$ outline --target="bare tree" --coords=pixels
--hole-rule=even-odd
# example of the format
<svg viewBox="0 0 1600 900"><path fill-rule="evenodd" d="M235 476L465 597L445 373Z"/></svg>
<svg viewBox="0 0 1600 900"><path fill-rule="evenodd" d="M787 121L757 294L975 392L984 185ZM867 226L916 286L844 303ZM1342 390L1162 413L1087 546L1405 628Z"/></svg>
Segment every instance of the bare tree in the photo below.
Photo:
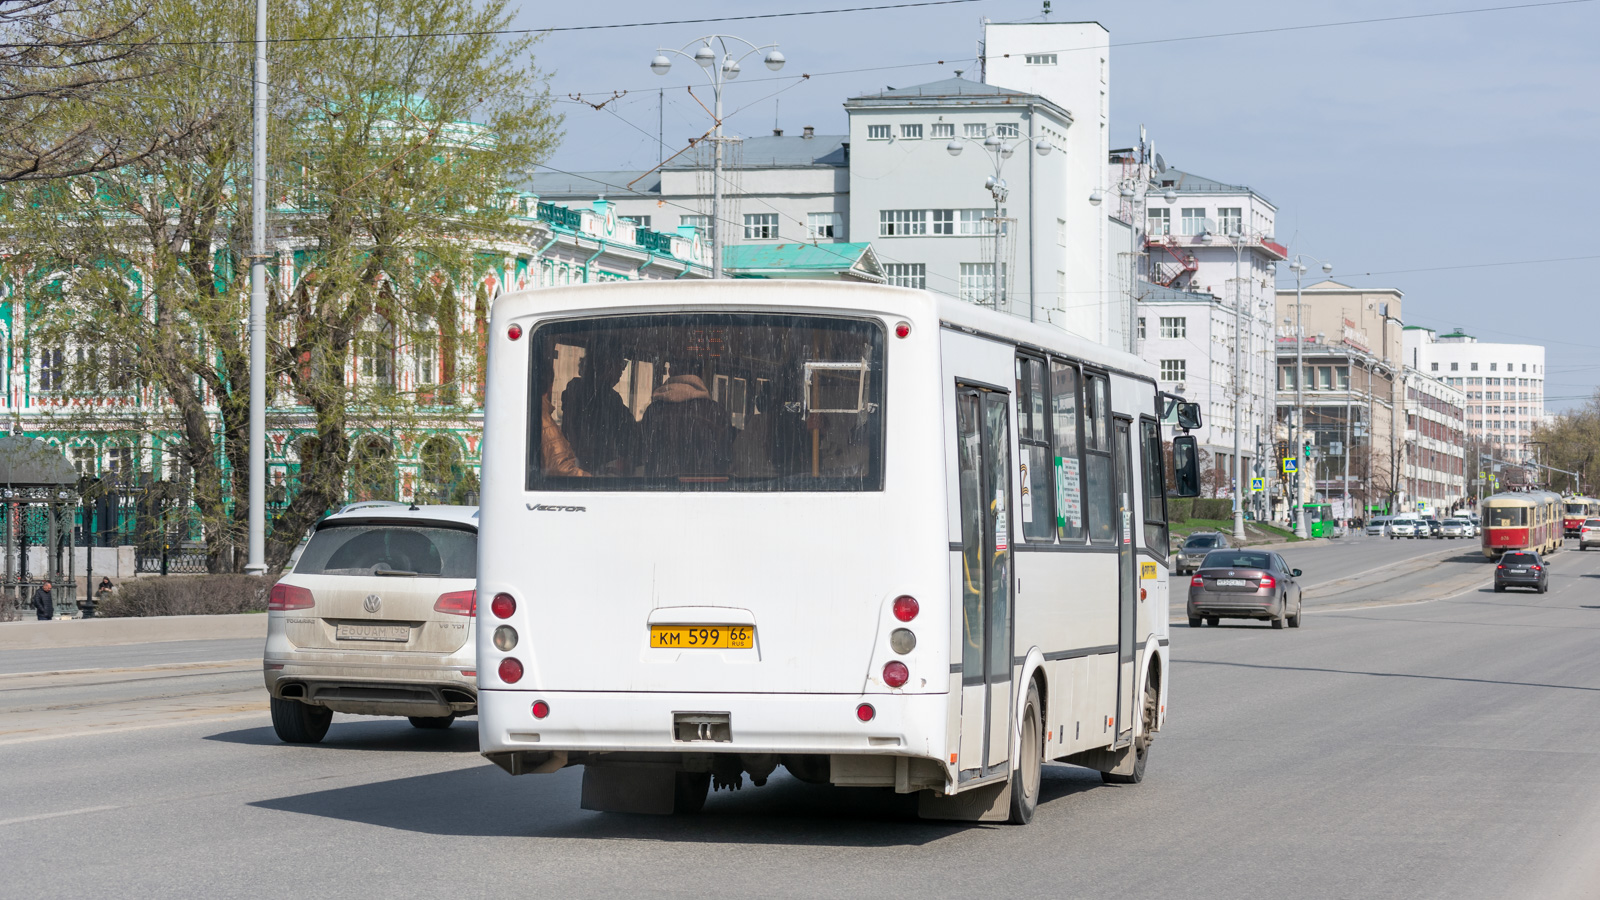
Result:
<svg viewBox="0 0 1600 900"><path fill-rule="evenodd" d="M129 110L129 91L170 68L152 49L153 38L146 27L148 7L142 3L83 6L71 0L0 0L0 184L30 181L46 181L112 170L136 162L191 135L181 124L166 124L136 137L110 125Z"/></svg>

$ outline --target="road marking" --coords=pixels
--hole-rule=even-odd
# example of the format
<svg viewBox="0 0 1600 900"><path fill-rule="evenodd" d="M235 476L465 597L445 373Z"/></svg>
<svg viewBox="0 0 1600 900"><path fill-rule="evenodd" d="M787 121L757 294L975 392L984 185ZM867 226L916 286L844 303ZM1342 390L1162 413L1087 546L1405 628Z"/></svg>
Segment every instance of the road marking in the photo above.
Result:
<svg viewBox="0 0 1600 900"><path fill-rule="evenodd" d="M6 826L61 817L121 809L121 806L105 805L50 813L46 813L0 820L0 826Z"/></svg>
<svg viewBox="0 0 1600 900"><path fill-rule="evenodd" d="M209 669L225 666L259 666L261 662L260 656L228 660L201 661L185 663L164 663L139 666L108 668L92 668L6 673L0 673L0 681L29 677L52 676L70 676L92 674L116 674L193 669Z"/></svg>

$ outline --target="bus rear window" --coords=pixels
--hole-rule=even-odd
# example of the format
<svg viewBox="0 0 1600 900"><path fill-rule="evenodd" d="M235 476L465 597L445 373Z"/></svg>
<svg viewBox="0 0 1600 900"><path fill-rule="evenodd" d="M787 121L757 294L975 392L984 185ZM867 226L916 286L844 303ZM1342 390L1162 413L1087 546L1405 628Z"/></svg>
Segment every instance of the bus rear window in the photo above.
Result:
<svg viewBox="0 0 1600 900"><path fill-rule="evenodd" d="M532 334L527 489L622 491L852 491L883 489L883 327L877 322L835 317L767 314L681 313L609 316L547 323Z"/></svg>
<svg viewBox="0 0 1600 900"><path fill-rule="evenodd" d="M1487 510L1489 523L1490 527L1523 527L1527 525L1527 509L1522 507L1492 507Z"/></svg>

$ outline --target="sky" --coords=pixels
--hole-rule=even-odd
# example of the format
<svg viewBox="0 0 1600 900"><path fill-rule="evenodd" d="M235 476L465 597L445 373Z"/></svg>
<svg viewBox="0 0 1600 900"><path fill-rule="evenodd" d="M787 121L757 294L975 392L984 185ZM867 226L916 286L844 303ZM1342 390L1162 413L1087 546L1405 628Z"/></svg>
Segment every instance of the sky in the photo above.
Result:
<svg viewBox="0 0 1600 900"><path fill-rule="evenodd" d="M1169 165L1224 182L1249 185L1278 206L1277 237L1291 249L1333 263L1335 281L1404 291L1403 321L1444 332L1460 327L1481 340L1546 345L1548 412L1587 402L1600 384L1600 314L1593 285L1600 279L1600 89L1600 0L1362 24L1301 28L1358 20L1524 5L1531 0L1359 0L1313 4L1147 0L1136 4L1053 0L1050 21L1098 21L1111 32L1111 146L1131 146L1143 124ZM682 62L663 78L648 69L658 47L680 48L704 33L732 33L760 45L776 41L790 62L775 78L753 57L725 95L729 132L749 136L812 125L822 134L845 132L844 100L857 94L949 78L958 67L973 77L982 21L1039 20L1042 0L966 0L941 6L699 24L664 25L550 33L535 47L535 63L546 72L566 133L547 165L566 170L647 169L659 160L658 116L668 155L709 128L709 117L684 90L704 79ZM601 7L524 3L512 27L568 27L877 5L893 0L795 0L794 5L615 0ZM1294 285L1287 266L1279 266L1280 287Z"/></svg>

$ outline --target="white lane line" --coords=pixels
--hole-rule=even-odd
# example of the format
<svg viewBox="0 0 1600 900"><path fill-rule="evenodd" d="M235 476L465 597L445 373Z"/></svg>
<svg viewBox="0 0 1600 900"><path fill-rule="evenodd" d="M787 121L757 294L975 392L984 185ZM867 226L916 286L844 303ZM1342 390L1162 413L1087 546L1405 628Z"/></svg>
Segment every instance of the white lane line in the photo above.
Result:
<svg viewBox="0 0 1600 900"><path fill-rule="evenodd" d="M50 813L46 813L0 820L0 827L61 817L104 811L118 810L124 807L112 805L104 805Z"/></svg>
<svg viewBox="0 0 1600 900"><path fill-rule="evenodd" d="M191 669L214 669L218 667L261 665L261 657L248 657L239 659L200 661L181 663L165 663L137 666L30 671L26 672L0 673L0 681L33 677L70 676L100 674L123 674Z"/></svg>

